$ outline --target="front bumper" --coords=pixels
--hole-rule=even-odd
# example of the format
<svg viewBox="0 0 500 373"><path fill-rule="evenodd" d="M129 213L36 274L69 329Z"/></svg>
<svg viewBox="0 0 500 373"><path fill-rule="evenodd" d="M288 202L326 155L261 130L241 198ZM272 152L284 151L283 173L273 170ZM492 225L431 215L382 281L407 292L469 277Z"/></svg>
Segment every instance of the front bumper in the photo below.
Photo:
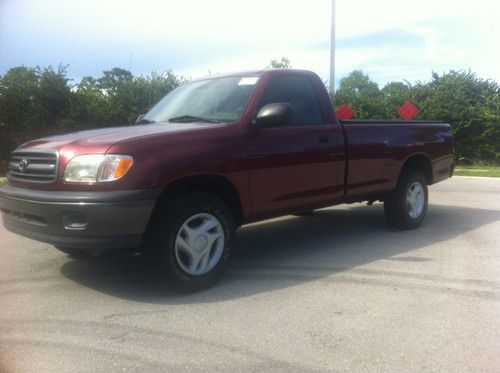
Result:
<svg viewBox="0 0 500 373"><path fill-rule="evenodd" d="M2 214L4 227L10 231L36 240L49 243L57 246L88 249L131 248L140 246L154 206L161 193L161 189L134 190L101 192L57 191L44 191L21 188L5 185L0 188L0 209Z"/></svg>

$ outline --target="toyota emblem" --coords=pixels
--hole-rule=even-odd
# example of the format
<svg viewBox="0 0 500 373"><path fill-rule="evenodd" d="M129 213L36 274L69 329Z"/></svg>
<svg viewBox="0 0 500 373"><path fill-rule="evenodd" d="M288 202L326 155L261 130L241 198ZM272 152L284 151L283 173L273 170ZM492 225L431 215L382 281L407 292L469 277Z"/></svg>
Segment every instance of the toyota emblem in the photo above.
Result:
<svg viewBox="0 0 500 373"><path fill-rule="evenodd" d="M25 173L27 170L29 162L27 159L23 159L19 162L18 169L21 173Z"/></svg>

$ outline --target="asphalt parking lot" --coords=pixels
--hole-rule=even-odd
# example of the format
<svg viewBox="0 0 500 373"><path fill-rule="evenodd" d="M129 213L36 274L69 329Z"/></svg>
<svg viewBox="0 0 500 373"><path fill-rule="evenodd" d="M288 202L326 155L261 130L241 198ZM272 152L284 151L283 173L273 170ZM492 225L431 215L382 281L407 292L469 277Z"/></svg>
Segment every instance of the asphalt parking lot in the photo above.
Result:
<svg viewBox="0 0 500 373"><path fill-rule="evenodd" d="M0 372L113 371L212 371L319 371L328 370L387 371L500 371L500 179L455 177L430 188L430 205L426 222L418 231L394 232L385 224L381 203L370 207L358 204L317 211L307 216L291 216L244 227L238 234L239 250L227 275L216 287L199 293L183 295L163 290L151 280L143 261L137 256L114 256L74 260L47 245L16 236L0 228Z"/></svg>

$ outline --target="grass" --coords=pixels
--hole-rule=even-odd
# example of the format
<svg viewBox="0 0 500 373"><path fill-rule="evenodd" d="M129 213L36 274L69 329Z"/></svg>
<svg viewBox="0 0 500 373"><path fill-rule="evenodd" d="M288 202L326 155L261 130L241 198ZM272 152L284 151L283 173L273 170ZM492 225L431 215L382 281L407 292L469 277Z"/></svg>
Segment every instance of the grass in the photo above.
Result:
<svg viewBox="0 0 500 373"><path fill-rule="evenodd" d="M474 176L495 177L500 177L500 166L494 166L472 165L457 165L455 169L454 175L461 176Z"/></svg>

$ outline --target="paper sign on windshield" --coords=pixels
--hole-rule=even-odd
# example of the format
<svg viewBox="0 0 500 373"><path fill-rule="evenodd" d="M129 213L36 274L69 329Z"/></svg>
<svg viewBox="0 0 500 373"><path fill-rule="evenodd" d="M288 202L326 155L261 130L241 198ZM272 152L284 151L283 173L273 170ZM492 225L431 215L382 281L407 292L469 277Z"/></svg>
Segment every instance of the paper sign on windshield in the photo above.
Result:
<svg viewBox="0 0 500 373"><path fill-rule="evenodd" d="M259 78L260 77L244 77L239 81L238 85L255 85Z"/></svg>

